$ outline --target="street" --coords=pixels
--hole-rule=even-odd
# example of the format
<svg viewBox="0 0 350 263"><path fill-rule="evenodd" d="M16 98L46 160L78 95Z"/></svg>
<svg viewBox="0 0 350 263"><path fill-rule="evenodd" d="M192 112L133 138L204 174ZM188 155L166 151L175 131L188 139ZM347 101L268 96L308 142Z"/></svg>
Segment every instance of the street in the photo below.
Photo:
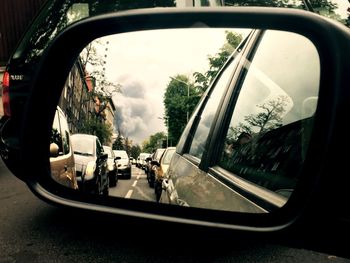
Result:
<svg viewBox="0 0 350 263"><path fill-rule="evenodd" d="M228 230L220 231L216 229L209 230L198 227L188 226L182 226L154 221L141 220L132 218L52 206L40 200L28 189L26 185L11 174L0 160L0 263L27 262L307 262L349 262L349 260L308 250L287 247L270 243L262 240L243 238L235 238ZM138 180L132 195L137 198L137 186L141 187L143 179L141 175L139 179L121 180L119 187L128 182L132 185Z"/></svg>
<svg viewBox="0 0 350 263"><path fill-rule="evenodd" d="M154 189L149 187L146 176L145 172L143 170L132 165L132 176L130 180L126 180L122 178L118 180L118 183L116 187L111 187L109 190L109 196L121 197L140 200L149 201L155 202L155 196Z"/></svg>

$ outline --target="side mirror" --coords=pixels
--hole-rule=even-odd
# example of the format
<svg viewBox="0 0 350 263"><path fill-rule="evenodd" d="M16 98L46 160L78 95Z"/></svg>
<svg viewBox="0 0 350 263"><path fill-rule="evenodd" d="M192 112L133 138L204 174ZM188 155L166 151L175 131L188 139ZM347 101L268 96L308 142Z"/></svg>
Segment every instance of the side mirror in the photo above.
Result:
<svg viewBox="0 0 350 263"><path fill-rule="evenodd" d="M148 157L144 160L147 162L151 161L153 159L150 157Z"/></svg>
<svg viewBox="0 0 350 263"><path fill-rule="evenodd" d="M55 143L51 143L50 146L50 157L58 157L59 155L59 146Z"/></svg>
<svg viewBox="0 0 350 263"><path fill-rule="evenodd" d="M151 161L151 164L154 165L155 165L159 167L160 165L161 164L157 161Z"/></svg>
<svg viewBox="0 0 350 263"><path fill-rule="evenodd" d="M100 160L103 161L108 159L108 154L106 153L101 153L101 155L99 157Z"/></svg>
<svg viewBox="0 0 350 263"><path fill-rule="evenodd" d="M122 157L118 156L113 159L116 161L122 159L120 158Z"/></svg>
<svg viewBox="0 0 350 263"><path fill-rule="evenodd" d="M183 10L161 9L114 13L109 15L85 19L73 24L59 35L45 51L40 64L35 70L35 76L24 117L21 154L22 177L28 177L38 195L52 202L62 203L63 197L70 206L135 216L201 225L260 232L283 230L305 215L305 222L319 222L323 220L325 202L343 202L339 197L343 190L336 187L344 185L346 156L334 151L340 142L347 146L344 136L348 93L350 65L347 58L350 51L350 34L347 28L336 25L317 15L298 10L246 7L248 8L206 9L198 10L190 8ZM118 199L101 198L91 201L76 194L70 195L58 188L54 189L49 179L48 169L37 169L39 163L47 166L47 150L52 119L57 102L76 57L87 44L98 38L115 34L124 39L124 33L142 31L150 35L154 29L192 29L198 27L202 30L209 28L254 28L254 36L248 35L249 47L237 51L237 56L231 59L239 59L239 64L230 63L214 83L216 87L223 87L225 95L221 96L222 90L206 94L200 102L197 115L193 115L184 131L185 139L178 142L179 154L173 157L168 170L171 185L177 187L176 192L170 193L170 197L178 196L176 206L165 206L160 210L156 203L136 203L140 200ZM270 47L279 47L278 41L262 42L260 37L265 29L301 35L310 42L319 55L320 81L315 80L320 94L313 120L315 129L290 146L276 148L273 162L265 162L272 154L266 151L264 146L291 141L307 123L294 121L294 116L301 116L303 104L292 104L295 100L280 109L281 117L286 116L286 125L281 127L277 117L268 125L252 130L260 144L241 146L235 138L236 148L228 147L224 140L231 120L223 113L233 112L238 100L234 84L245 84L250 87L253 82L242 82L248 79L257 82L260 93L247 93L242 98L249 101L252 108L264 109L274 101L266 97L266 104L252 102L258 96L281 95L284 87L275 83L268 73L273 68L268 65L279 65L274 71L281 81L293 74L280 74L282 68L288 71L309 72L309 68L302 64L292 69L279 61L267 64L264 71L255 64L248 63L243 55L254 55L256 63L279 58L274 56L258 57L254 46L259 44L260 50L265 50L263 44L268 43ZM289 199L277 193L281 188L277 180L271 181L271 190L259 184L264 178L275 178L285 173L278 173L282 159L288 157L297 163L306 162L302 167L290 167L300 173L295 189ZM232 165L231 157L241 160L248 150L254 153L259 151L265 154L254 171L247 166L253 161L248 159L239 166ZM216 116L205 130L207 135L193 133L201 122L205 128L207 117ZM205 111L215 97L225 110ZM247 110L247 115L237 120L237 130L246 127L239 123L250 119L251 115ZM302 91L309 92L308 78L303 79ZM259 134L263 127L267 130L276 126L275 132ZM298 146L299 155L286 151ZM186 197L191 207L182 208ZM144 76L131 70L129 76ZM285 180L294 184L295 180L286 176ZM194 154L188 152L190 146L194 146ZM296 90L292 81L289 86L292 91ZM300 143L305 139L311 143L307 145ZM293 97L299 98L300 93L293 93ZM225 209L224 202L233 208ZM173 79L174 87L181 87ZM185 121L187 111L181 115ZM314 103L304 103L304 108ZM237 171L243 171L241 176L237 176ZM47 98L43 106L42 96ZM35 188L35 181L41 186ZM278 160L277 153L283 154ZM168 81L172 77L164 75ZM117 106L122 107L122 99ZM25 173L34 169L35 173ZM215 190L207 190L214 185ZM226 145L228 152L222 150ZM235 95L226 97L226 93ZM148 182L152 187L152 178ZM133 43L130 38L126 43ZM183 96L186 103L188 96ZM183 68L184 62L178 64ZM153 161L154 166L160 164ZM284 105L283 99L279 105ZM290 105L296 107L291 110Z"/></svg>

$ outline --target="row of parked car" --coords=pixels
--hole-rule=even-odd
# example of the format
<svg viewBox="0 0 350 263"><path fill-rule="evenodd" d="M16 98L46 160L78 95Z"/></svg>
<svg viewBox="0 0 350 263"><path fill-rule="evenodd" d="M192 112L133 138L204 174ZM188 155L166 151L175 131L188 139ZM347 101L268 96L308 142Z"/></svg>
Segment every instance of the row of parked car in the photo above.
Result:
<svg viewBox="0 0 350 263"><path fill-rule="evenodd" d="M121 176L127 179L131 179L131 166L129 158L125 150L113 150L108 146L103 146L97 136L88 134L76 134L70 135L67 121L63 112L58 106L54 118L51 136L50 149L50 154L51 174L54 180L61 184L70 188L77 189L86 192L105 195L109 195L109 187L116 187L118 180Z"/></svg>
<svg viewBox="0 0 350 263"><path fill-rule="evenodd" d="M155 150L152 154L148 153L141 153L136 161L136 166L144 170L146 174L148 183L150 187L154 189L157 203L158 202L162 193L162 182L166 177L166 173L170 163L170 161L174 153L175 153L176 147L169 147L165 148L159 148Z"/></svg>

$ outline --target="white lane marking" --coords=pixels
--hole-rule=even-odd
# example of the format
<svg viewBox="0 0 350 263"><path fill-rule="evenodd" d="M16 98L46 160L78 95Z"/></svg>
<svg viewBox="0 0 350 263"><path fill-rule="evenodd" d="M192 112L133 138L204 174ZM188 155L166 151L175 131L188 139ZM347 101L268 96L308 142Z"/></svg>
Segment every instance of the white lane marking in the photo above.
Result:
<svg viewBox="0 0 350 263"><path fill-rule="evenodd" d="M130 198L133 192L133 190L129 190L126 195L125 198Z"/></svg>
<svg viewBox="0 0 350 263"><path fill-rule="evenodd" d="M140 179L140 175L138 175L137 178L138 181Z"/></svg>
<svg viewBox="0 0 350 263"><path fill-rule="evenodd" d="M135 187L137 183L137 180L135 180L132 186Z"/></svg>

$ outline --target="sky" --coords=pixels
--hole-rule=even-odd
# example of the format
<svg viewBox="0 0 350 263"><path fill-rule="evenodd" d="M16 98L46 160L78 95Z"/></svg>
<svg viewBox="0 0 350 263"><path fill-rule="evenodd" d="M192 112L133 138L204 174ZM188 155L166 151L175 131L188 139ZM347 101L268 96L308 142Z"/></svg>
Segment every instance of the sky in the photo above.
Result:
<svg viewBox="0 0 350 263"><path fill-rule="evenodd" d="M183 74L191 77L194 72L205 72L209 69L208 56L216 54L225 42L225 29L192 28L188 29L178 29L143 31L113 35L99 39L107 48L101 49L101 55L106 56L105 73L108 80L121 86L121 93L113 93L113 101L117 108L116 116L121 132L135 143L140 144L154 133L162 131L166 132L166 128L162 119L164 115L163 95L167 86L171 79L170 77L179 74ZM231 30L246 34L249 30Z"/></svg>

